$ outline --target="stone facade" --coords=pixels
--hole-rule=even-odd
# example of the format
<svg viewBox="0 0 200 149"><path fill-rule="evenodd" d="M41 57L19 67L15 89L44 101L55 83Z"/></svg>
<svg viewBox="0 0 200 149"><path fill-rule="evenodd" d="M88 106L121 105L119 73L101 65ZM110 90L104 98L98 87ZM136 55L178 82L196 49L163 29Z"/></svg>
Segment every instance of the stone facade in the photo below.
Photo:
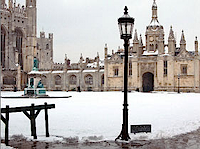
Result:
<svg viewBox="0 0 200 149"><path fill-rule="evenodd" d="M179 87L179 90L185 92L200 92L200 85L199 81L200 77L200 68L199 70L200 58L198 52L198 41L196 36L195 43L195 48L194 52L187 51L186 46L185 36L183 30L180 42L180 47L176 47L176 41L172 27L170 28L170 32L168 38L168 44L165 44L164 35L164 30L163 26L159 23L157 15L157 4L154 0L152 7L152 18L150 24L146 27L146 31L145 36L146 46L143 45L142 37L140 34L140 40L136 30L135 33L132 46L130 46L129 51L128 90L149 91L177 91ZM105 51L105 58L104 62L105 76L105 81L104 90L123 90L124 54L123 49L119 49L116 53L108 54L108 49L106 44Z"/></svg>
<svg viewBox="0 0 200 149"><path fill-rule="evenodd" d="M72 91L76 91L80 90L81 91L103 91L104 89L104 66L103 61L101 61L98 55L95 59L91 59L87 58L84 60L83 56L81 56L79 62L70 64L70 60L66 57L65 59L65 63L57 63L53 64L53 69L49 70L44 70L40 69L38 73L40 73L42 77L41 76L41 81L44 86L47 90L55 90Z"/></svg>
<svg viewBox="0 0 200 149"><path fill-rule="evenodd" d="M40 60L41 68L51 68L51 65L49 65L53 60L53 34L49 34L49 38L47 40L44 36L44 33L42 32L43 37L37 38L37 13L36 0L26 0L26 6L22 6L18 5L11 0L8 0L8 4L3 0L1 0L1 42L1 72L2 89L9 90L15 86L20 90L24 88L27 82L27 73L31 71L33 63L33 58L36 57ZM41 55L46 59L41 60ZM46 45L49 44L48 49L47 49Z"/></svg>

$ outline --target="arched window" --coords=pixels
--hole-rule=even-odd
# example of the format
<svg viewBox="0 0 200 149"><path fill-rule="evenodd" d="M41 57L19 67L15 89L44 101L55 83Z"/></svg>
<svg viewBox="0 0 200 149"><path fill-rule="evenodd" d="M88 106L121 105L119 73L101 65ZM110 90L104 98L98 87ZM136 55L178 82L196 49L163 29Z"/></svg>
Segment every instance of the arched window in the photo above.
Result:
<svg viewBox="0 0 200 149"><path fill-rule="evenodd" d="M93 79L92 75L89 74L85 76L85 84L90 85L94 84L93 83Z"/></svg>
<svg viewBox="0 0 200 149"><path fill-rule="evenodd" d="M58 75L56 75L55 78L55 85L61 85L61 77Z"/></svg>
<svg viewBox="0 0 200 149"><path fill-rule="evenodd" d="M49 49L49 44L46 44L46 49Z"/></svg>
<svg viewBox="0 0 200 149"><path fill-rule="evenodd" d="M6 33L5 29L1 26L1 60L2 68L5 68L5 41Z"/></svg>
<svg viewBox="0 0 200 149"><path fill-rule="evenodd" d="M150 51L154 51L154 45L152 44L150 44Z"/></svg>
<svg viewBox="0 0 200 149"><path fill-rule="evenodd" d="M70 84L72 85L76 85L77 81L77 79L75 75L71 75L69 81Z"/></svg>
<svg viewBox="0 0 200 149"><path fill-rule="evenodd" d="M156 44L156 51L158 48L158 44Z"/></svg>
<svg viewBox="0 0 200 149"><path fill-rule="evenodd" d="M21 30L18 28L15 29L16 39L16 48L18 52L18 63L20 64L22 71L23 69L23 59L22 44L23 34Z"/></svg>
<svg viewBox="0 0 200 149"><path fill-rule="evenodd" d="M101 77L101 84L104 85L104 73Z"/></svg>

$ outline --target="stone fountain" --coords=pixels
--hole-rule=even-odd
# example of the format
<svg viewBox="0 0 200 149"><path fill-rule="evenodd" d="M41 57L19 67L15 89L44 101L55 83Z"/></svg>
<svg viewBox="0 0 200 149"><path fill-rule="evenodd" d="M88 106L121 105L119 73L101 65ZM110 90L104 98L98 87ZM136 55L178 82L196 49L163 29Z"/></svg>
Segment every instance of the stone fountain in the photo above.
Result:
<svg viewBox="0 0 200 149"><path fill-rule="evenodd" d="M38 62L37 58L34 58L34 63L32 71L28 73L28 84L27 88L24 89L24 96L33 97L41 97L39 96L44 97L49 95L46 95L46 90L43 86L42 81L41 83L41 78L43 75L42 73L38 71Z"/></svg>

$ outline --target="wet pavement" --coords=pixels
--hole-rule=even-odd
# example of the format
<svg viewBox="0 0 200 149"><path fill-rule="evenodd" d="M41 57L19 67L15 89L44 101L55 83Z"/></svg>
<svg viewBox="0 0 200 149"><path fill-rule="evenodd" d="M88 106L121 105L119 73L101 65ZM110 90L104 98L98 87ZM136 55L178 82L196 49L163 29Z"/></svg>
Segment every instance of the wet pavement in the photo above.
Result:
<svg viewBox="0 0 200 149"><path fill-rule="evenodd" d="M62 143L58 141L54 142L31 141L28 141L24 138L13 138L9 141L9 145L15 148L22 149L200 149L200 128L196 130L186 134L182 134L171 138L167 138L152 140L133 140L128 143L121 143L113 141L107 141L91 142L87 141L80 143L78 141L70 142L67 139L66 142ZM2 143L5 140L1 140Z"/></svg>

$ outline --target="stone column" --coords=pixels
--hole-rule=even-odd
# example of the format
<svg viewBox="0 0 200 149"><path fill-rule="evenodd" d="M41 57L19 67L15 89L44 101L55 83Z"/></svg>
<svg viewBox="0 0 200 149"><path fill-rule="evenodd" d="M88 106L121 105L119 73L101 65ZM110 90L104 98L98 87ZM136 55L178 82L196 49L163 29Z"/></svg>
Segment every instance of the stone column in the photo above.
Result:
<svg viewBox="0 0 200 149"><path fill-rule="evenodd" d="M21 71L21 67L22 66L18 65L17 72L17 80L16 84L17 86L17 90L21 90L21 74L22 76Z"/></svg>

